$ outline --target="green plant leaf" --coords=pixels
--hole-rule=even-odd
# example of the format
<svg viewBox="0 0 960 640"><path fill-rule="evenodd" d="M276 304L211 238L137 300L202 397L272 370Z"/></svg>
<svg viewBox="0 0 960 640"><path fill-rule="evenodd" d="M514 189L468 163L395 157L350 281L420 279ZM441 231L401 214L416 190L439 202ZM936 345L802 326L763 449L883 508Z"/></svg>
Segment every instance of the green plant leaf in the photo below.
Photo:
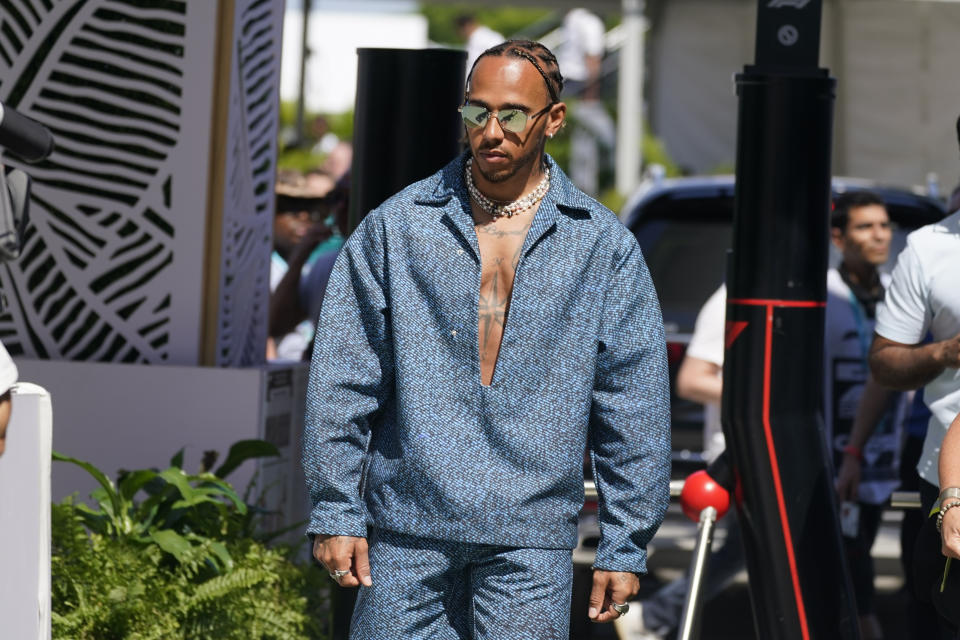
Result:
<svg viewBox="0 0 960 640"><path fill-rule="evenodd" d="M189 481L189 477L179 467L171 467L157 474L178 490L184 499L189 500L194 499L195 492Z"/></svg>
<svg viewBox="0 0 960 640"><path fill-rule="evenodd" d="M52 460L66 462L79 466L92 475L103 488L112 505L112 512L115 514L120 514L124 512L124 506L120 495L117 491L113 483L105 474L92 464L81 460L64 455L56 451L52 451Z"/></svg>
<svg viewBox="0 0 960 640"><path fill-rule="evenodd" d="M218 560L226 573L232 570L234 566L233 560L227 548L223 543L216 541L211 541L210 546Z"/></svg>
<svg viewBox="0 0 960 640"><path fill-rule="evenodd" d="M124 500L128 501L132 500L133 496L146 484L158 476L157 472L150 470L139 470L126 474L118 484L119 491Z"/></svg>
<svg viewBox="0 0 960 640"><path fill-rule="evenodd" d="M159 512L162 505L166 498L164 493L153 494L145 501L141 502L137 510L137 517L143 530L149 529L152 525Z"/></svg>
<svg viewBox="0 0 960 640"><path fill-rule="evenodd" d="M148 534L150 539L154 541L160 548L174 556L179 562L183 562L187 557L192 548L192 546L188 540L173 530L165 529L161 530L152 531Z"/></svg>
<svg viewBox="0 0 960 640"><path fill-rule="evenodd" d="M199 476L194 476L194 479L203 481L196 490L211 494L218 493L230 500L241 514L246 513L248 507L235 491L230 484L211 474L203 474ZM208 488L211 485L217 488L215 490Z"/></svg>
<svg viewBox="0 0 960 640"><path fill-rule="evenodd" d="M171 505L171 510L186 509L192 508L204 503L209 503L218 506L222 506L222 503L213 496L197 493L189 499L185 500L182 499L175 502Z"/></svg>
<svg viewBox="0 0 960 640"><path fill-rule="evenodd" d="M111 520L107 515L100 511L95 511L83 503L77 503L74 505L70 505L74 508L86 527L95 533L107 536Z"/></svg>
<svg viewBox="0 0 960 640"><path fill-rule="evenodd" d="M170 466L177 468L182 469L183 465L184 455L184 448L182 448L170 459Z"/></svg>
<svg viewBox="0 0 960 640"><path fill-rule="evenodd" d="M90 493L90 497L100 505L102 511L110 517L115 518L120 514L114 513L114 502L109 494L102 488L98 488Z"/></svg>
<svg viewBox="0 0 960 640"><path fill-rule="evenodd" d="M230 449L226 459L222 465L216 470L215 475L220 478L224 478L232 472L244 462L249 459L255 458L279 456L280 453L276 446L263 440L242 440L233 444Z"/></svg>

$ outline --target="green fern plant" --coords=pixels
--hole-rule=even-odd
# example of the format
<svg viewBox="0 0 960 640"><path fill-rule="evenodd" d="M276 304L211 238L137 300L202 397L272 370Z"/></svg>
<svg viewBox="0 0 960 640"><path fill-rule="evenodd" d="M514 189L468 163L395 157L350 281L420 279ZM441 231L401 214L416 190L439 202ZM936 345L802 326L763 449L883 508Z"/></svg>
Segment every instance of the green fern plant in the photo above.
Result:
<svg viewBox="0 0 960 640"><path fill-rule="evenodd" d="M216 472L184 473L182 452L174 456L168 469L124 472L115 484L95 466L57 453L54 459L80 465L101 485L91 495L96 506L91 507L70 498L52 507L53 550L52 563L53 637L82 640L123 639L228 639L299 640L325 638L329 609L330 586L321 571L294 563L295 550L287 547L270 548L255 538L255 509L244 503L224 478L246 459L276 454L276 449L262 441L243 441L232 446L226 461Z"/></svg>

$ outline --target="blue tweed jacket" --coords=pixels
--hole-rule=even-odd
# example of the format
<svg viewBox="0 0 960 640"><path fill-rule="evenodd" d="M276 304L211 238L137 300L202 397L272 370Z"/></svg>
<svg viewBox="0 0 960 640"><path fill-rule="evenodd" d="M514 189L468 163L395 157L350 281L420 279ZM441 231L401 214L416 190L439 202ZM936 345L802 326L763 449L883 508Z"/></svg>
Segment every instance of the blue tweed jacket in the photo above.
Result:
<svg viewBox="0 0 960 640"><path fill-rule="evenodd" d="M478 340L478 302L481 273L478 243L463 177L464 155L437 173L404 189L367 215L345 245L331 275L318 323L308 391L303 460L312 507L308 533L366 536L367 524L408 534L464 542L538 548L574 548L577 538L577 515L583 503L582 455L588 446L600 497L601 541L595 562L599 569L645 572L647 546L667 510L670 462L669 397L663 325L654 287L636 241L611 212L576 188L550 158L551 184L524 242L492 385L481 385Z"/></svg>

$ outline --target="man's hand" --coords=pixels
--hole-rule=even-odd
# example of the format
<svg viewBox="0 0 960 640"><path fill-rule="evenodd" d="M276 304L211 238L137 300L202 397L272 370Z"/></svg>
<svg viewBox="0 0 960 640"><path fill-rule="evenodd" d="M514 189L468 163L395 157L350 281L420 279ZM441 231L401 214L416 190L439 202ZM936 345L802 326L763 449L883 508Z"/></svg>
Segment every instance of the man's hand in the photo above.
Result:
<svg viewBox="0 0 960 640"><path fill-rule="evenodd" d="M945 368L960 368L960 334L935 344L939 347L937 353L937 361Z"/></svg>
<svg viewBox="0 0 960 640"><path fill-rule="evenodd" d="M593 585L589 600L588 616L593 622L602 623L610 622L621 615L612 608L614 603L619 605L629 602L637 593L639 589L639 579L635 574L626 572L615 572L600 570L593 570Z"/></svg>
<svg viewBox="0 0 960 640"><path fill-rule="evenodd" d="M313 554L317 561L322 564L341 587L372 586L372 580L370 574L368 551L368 544L365 538L345 536L317 535L314 540ZM334 572L340 570L351 571L337 580L334 576Z"/></svg>
<svg viewBox="0 0 960 640"><path fill-rule="evenodd" d="M942 521L941 533L942 541L942 552L944 556L960 559L960 507L950 509L944 515Z"/></svg>
<svg viewBox="0 0 960 640"><path fill-rule="evenodd" d="M836 483L836 489L838 496L841 501L856 501L858 498L858 490L861 478L861 463L859 459L850 453L845 453L838 471Z"/></svg>

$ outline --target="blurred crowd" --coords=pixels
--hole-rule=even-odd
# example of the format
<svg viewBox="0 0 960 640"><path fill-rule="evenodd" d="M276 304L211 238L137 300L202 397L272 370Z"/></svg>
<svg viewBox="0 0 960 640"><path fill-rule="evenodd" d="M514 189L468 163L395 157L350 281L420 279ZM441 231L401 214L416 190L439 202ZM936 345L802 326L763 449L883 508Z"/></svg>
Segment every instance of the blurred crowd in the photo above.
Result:
<svg viewBox="0 0 960 640"><path fill-rule="evenodd" d="M318 117L312 122L311 131L316 141L315 149L326 157L322 164L305 172L288 168L278 171L275 190L276 196L270 275L269 333L266 352L268 360L300 361L309 359L315 319L318 315L329 275L348 229L348 210L352 148L350 143L339 140L330 132L325 119Z"/></svg>

